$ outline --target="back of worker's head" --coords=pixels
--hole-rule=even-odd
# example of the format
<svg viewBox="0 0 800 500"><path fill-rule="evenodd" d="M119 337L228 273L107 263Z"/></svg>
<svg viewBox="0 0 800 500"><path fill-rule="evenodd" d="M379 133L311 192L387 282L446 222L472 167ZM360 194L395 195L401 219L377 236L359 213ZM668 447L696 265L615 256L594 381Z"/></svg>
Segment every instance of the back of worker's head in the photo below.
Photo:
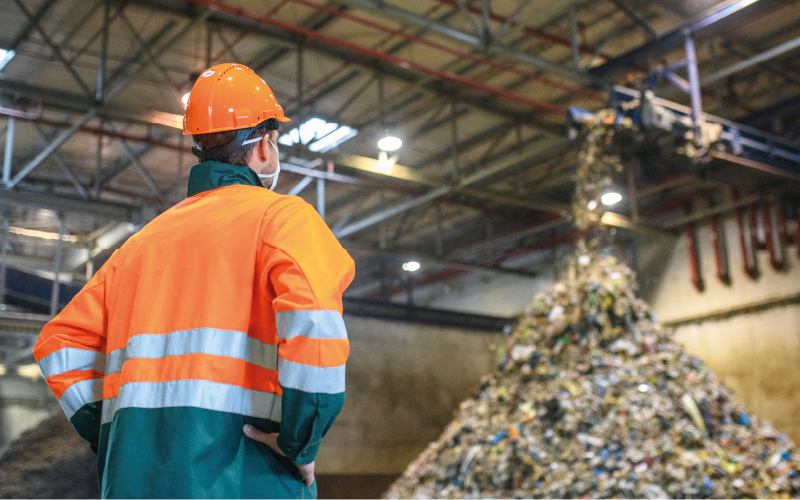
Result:
<svg viewBox="0 0 800 500"><path fill-rule="evenodd" d="M228 131L205 133L207 134L193 134L192 137L195 148L205 151L217 150L231 143L236 139L238 130L228 130ZM219 160L229 164L246 166L253 151L259 143L250 143L238 147L231 151L226 158L220 158ZM270 135L271 130L277 130L279 124L273 119L269 119L275 124L267 123L261 123L250 132L245 138L245 142L249 139L257 138Z"/></svg>
<svg viewBox="0 0 800 500"><path fill-rule="evenodd" d="M289 121L268 85L249 68L243 65L227 63L213 66L199 76L190 93L183 122L184 135L192 135L194 142L193 152L200 161L214 160L237 165L247 165L252 151L257 145L256 141L278 129L279 123Z"/></svg>

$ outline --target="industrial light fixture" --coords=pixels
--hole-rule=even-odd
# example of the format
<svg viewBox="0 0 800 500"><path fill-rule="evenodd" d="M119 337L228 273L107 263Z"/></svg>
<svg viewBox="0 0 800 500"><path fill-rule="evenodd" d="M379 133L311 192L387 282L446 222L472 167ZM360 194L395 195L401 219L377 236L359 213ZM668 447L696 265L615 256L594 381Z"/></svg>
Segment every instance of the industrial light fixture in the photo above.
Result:
<svg viewBox="0 0 800 500"><path fill-rule="evenodd" d="M16 51L12 50L8 50L0 49L0 72L14 56Z"/></svg>
<svg viewBox="0 0 800 500"><path fill-rule="evenodd" d="M15 234L23 236L39 238L49 240L58 240L60 234L17 227L11 226L7 229L9 233ZM61 240L66 242L75 243L78 241L78 237L74 235L64 234L60 236Z"/></svg>
<svg viewBox="0 0 800 500"><path fill-rule="evenodd" d="M357 130L347 126L329 122L317 117L313 117L308 120L297 127L281 135L278 140L278 143L286 146L292 146L296 144L309 144L308 149L313 152L319 152L324 153L338 146L353 137L357 134Z"/></svg>
<svg viewBox="0 0 800 500"><path fill-rule="evenodd" d="M391 135L387 131L387 134L378 141L377 144L378 148L383 151L390 152L398 150L402 145L403 143L401 139L395 136Z"/></svg>
<svg viewBox="0 0 800 500"><path fill-rule="evenodd" d="M610 191L605 193L601 197L601 202L606 206L612 206L622 201L623 196L619 193L614 191Z"/></svg>
<svg viewBox="0 0 800 500"><path fill-rule="evenodd" d="M413 272L417 271L421 268L421 264L419 262L415 261L411 261L404 263L402 266L402 270L408 272Z"/></svg>
<svg viewBox="0 0 800 500"><path fill-rule="evenodd" d="M182 97L181 100L185 109L188 105L189 98L190 96L190 92L186 92Z"/></svg>
<svg viewBox="0 0 800 500"><path fill-rule="evenodd" d="M587 207L590 211L591 211L596 209L598 204L596 200L592 200L588 202Z"/></svg>

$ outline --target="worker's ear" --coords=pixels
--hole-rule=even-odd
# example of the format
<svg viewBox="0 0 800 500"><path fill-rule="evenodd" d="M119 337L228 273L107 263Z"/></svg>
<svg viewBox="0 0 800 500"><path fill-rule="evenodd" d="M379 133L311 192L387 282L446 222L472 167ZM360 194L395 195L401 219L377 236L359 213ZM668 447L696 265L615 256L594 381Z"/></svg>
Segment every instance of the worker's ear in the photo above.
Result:
<svg viewBox="0 0 800 500"><path fill-rule="evenodd" d="M265 136L261 141L257 142L257 149L259 156L260 162L268 162L268 150L272 148L269 144L268 140L269 136Z"/></svg>

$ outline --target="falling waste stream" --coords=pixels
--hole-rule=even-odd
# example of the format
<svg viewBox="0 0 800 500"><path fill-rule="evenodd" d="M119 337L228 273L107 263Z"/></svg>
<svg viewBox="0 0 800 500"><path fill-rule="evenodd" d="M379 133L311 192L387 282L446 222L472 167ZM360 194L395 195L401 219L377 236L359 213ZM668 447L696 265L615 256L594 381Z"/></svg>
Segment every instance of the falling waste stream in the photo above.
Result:
<svg viewBox="0 0 800 500"><path fill-rule="evenodd" d="M437 441L430 444L384 495L389 498L591 498L595 497L646 498L797 497L800 492L798 449L788 437L754 415L695 357L690 355L673 339L672 332L658 324L647 304L638 298L634 272L603 248L604 234L598 223L602 209L597 201L622 166L612 144L616 128L605 125L614 118L610 111L599 113L587 129L578 157L577 186L574 202L575 223L587 235L569 262L563 275L546 293L538 294L504 345L498 348L496 372L484 377L475 395L461 404L454 418Z"/></svg>

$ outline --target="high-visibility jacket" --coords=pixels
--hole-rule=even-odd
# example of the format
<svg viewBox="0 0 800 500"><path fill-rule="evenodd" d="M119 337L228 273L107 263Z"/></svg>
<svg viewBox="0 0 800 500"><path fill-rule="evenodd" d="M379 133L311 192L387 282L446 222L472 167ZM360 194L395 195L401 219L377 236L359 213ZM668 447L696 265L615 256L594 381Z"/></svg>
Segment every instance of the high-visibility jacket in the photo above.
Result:
<svg viewBox="0 0 800 500"><path fill-rule="evenodd" d="M33 352L47 381L77 432L98 451L98 472L102 498L170 497L316 497L316 485L306 489L295 465L313 462L322 439L338 415L344 401L345 364L350 349L342 317L342 294L354 277L354 263L313 208L299 197L279 195L266 189L250 168L206 161L191 168L188 198L157 217L118 249L74 299L42 330ZM279 435L278 442L287 459L241 434L244 423Z"/></svg>

